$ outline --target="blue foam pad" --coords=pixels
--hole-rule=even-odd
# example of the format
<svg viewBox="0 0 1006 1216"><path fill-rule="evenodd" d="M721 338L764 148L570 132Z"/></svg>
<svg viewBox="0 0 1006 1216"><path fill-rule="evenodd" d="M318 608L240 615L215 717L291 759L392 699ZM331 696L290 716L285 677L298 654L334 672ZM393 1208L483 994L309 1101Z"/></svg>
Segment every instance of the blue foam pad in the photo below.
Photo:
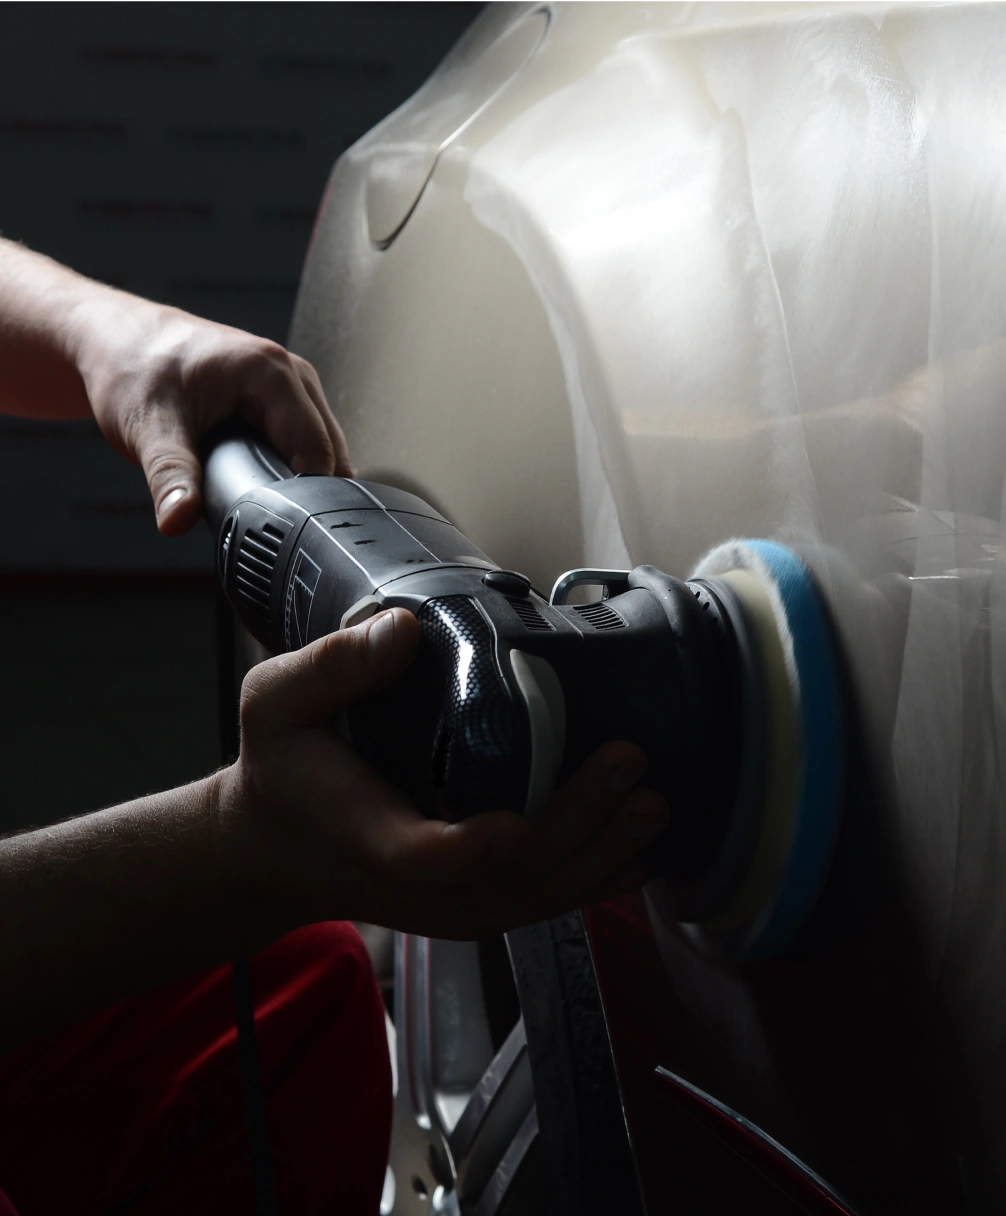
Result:
<svg viewBox="0 0 1006 1216"><path fill-rule="evenodd" d="M790 854L780 888L762 929L742 957L753 960L776 954L787 946L808 920L826 879L838 830L842 806L844 773L844 726L841 708L841 690L831 630L808 569L794 552L775 542L756 540L746 542L758 555L776 583L791 634L799 683L803 757L798 808Z"/></svg>

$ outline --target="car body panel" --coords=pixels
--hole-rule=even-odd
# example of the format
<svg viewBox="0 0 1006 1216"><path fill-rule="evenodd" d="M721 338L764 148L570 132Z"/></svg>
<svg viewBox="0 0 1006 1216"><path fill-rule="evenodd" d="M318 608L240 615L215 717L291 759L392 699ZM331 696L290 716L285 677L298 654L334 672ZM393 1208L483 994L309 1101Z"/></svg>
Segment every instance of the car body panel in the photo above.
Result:
<svg viewBox="0 0 1006 1216"><path fill-rule="evenodd" d="M341 157L329 184L298 298L291 343L316 364L362 474L420 492L500 564L526 572L540 588L569 566L627 567L644 561L683 577L707 549L732 536L767 536L795 546L814 571L841 640L860 746L850 768L847 827L811 945L786 960L729 968L694 953L649 894L628 919L618 907L598 909L592 926L598 970L620 1035L645 1022L652 1058L622 1068L623 1084L646 1090L648 1069L661 1065L741 1112L867 1209L999 1211L1006 1196L1006 919L1003 915L1006 578L1001 535L1006 461L1006 14L1000 5L565 5L492 7L423 90L430 121L410 102ZM396 139L431 167L406 219L394 232L370 231L366 192ZM524 23L537 23L518 65L479 91L481 55ZM625 970L640 952L655 969Z"/></svg>

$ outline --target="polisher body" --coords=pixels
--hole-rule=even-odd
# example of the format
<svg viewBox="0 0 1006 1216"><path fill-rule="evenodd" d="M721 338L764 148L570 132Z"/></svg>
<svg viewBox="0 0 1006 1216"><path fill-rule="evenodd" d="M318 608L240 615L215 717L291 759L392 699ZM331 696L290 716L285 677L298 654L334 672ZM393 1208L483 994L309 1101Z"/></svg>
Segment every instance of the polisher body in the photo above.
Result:
<svg viewBox="0 0 1006 1216"><path fill-rule="evenodd" d="M427 502L396 488L342 478L289 475L273 454L245 435L219 441L207 457L206 480L211 523L217 526L221 584L247 628L273 652L296 649L387 607L405 606L418 618L422 638L416 661L396 684L350 709L343 726L355 749L427 814L455 821L491 807L538 817L551 793L598 745L615 738L637 742L649 756L647 783L666 796L676 813L647 856L671 912L702 948L750 958L784 948L809 913L830 857L836 814L821 831L803 826L817 815L821 777L805 763L804 740L818 739L801 672L810 652L795 642L778 582L781 569L793 579L795 600L815 608L818 631L808 645L831 645L810 577L800 560L780 547L743 547L703 568L701 578L684 582L646 565L622 572L578 572L560 579L549 599L535 591L520 573L500 569ZM586 604L565 604L565 589L577 581L604 585L605 598ZM811 763L834 752L817 745ZM823 783L835 789L833 763Z"/></svg>

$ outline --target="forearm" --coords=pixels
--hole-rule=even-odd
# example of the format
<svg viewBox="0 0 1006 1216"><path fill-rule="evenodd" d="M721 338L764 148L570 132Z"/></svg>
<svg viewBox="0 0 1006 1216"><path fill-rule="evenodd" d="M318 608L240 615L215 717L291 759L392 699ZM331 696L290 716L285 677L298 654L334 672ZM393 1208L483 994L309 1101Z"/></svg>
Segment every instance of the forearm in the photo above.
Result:
<svg viewBox="0 0 1006 1216"><path fill-rule="evenodd" d="M5 996L0 1003L0 1052L68 1024L127 995L259 949L295 926L287 910L279 911L260 893L234 887L215 825L216 775L193 784L45 828L0 840L0 978Z"/></svg>
<svg viewBox="0 0 1006 1216"><path fill-rule="evenodd" d="M88 303L119 294L11 241L0 239L0 413L51 419L85 418L90 412L88 396L76 362L79 316Z"/></svg>

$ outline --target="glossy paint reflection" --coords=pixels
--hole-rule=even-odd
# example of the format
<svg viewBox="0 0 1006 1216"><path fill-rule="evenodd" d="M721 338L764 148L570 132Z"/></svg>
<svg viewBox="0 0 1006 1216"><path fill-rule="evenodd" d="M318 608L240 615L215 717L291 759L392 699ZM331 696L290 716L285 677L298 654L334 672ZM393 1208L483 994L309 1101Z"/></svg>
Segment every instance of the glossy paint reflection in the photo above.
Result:
<svg viewBox="0 0 1006 1216"><path fill-rule="evenodd" d="M380 132L360 142L337 167L306 271L292 337L318 366L362 468L377 479L415 485L493 557L544 584L572 565L627 567L643 561L684 576L707 549L733 535L776 537L797 548L815 571L842 642L862 740L838 877L829 892L814 949L788 961L729 971L695 955L661 915L638 922L661 964L660 999L639 1002L636 1025L650 1018L654 1058L762 1125L856 1201L923 1211L1000 1211L1006 1199L1006 828L1006 566L1003 555L1006 410L1006 14L1000 6L554 6L546 36L522 72L441 151L420 201L388 251L374 250L363 223L368 166L380 150ZM598 965L617 974L634 946L599 914Z"/></svg>

